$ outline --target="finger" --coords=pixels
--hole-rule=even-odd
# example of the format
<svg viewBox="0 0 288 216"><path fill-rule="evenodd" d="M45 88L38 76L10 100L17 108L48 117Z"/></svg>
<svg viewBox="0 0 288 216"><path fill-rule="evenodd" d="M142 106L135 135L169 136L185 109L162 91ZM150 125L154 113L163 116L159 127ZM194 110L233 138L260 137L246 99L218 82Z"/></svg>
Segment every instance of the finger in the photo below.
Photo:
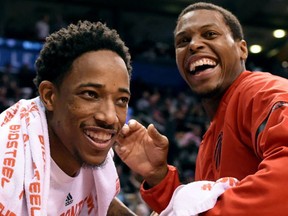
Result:
<svg viewBox="0 0 288 216"><path fill-rule="evenodd" d="M138 130L142 128L145 128L143 125L134 119L130 119L132 120L129 120L128 124L130 131L134 131Z"/></svg>
<svg viewBox="0 0 288 216"><path fill-rule="evenodd" d="M116 153L120 158L122 161L122 154L123 152L121 148L118 143L115 143L114 146L114 150Z"/></svg>
<svg viewBox="0 0 288 216"><path fill-rule="evenodd" d="M129 133L130 129L130 127L126 124L125 123L121 130L119 134L120 137L124 137Z"/></svg>
<svg viewBox="0 0 288 216"><path fill-rule="evenodd" d="M117 146L115 145L122 146L120 145L124 144L125 140L124 142L125 138L125 136L123 134L119 133L119 135L117 137L114 145Z"/></svg>
<svg viewBox="0 0 288 216"><path fill-rule="evenodd" d="M137 124L137 121L135 119L131 119L128 121L128 125L132 125Z"/></svg>
<svg viewBox="0 0 288 216"><path fill-rule="evenodd" d="M118 155L121 159L121 153L122 155L125 151L125 147L120 145L118 142L115 142L114 145L114 150Z"/></svg>
<svg viewBox="0 0 288 216"><path fill-rule="evenodd" d="M159 133L159 132L155 127L153 124L150 124L147 129L148 131L149 136L154 140L155 144L156 144L160 147L163 147L168 146L168 138L165 136Z"/></svg>

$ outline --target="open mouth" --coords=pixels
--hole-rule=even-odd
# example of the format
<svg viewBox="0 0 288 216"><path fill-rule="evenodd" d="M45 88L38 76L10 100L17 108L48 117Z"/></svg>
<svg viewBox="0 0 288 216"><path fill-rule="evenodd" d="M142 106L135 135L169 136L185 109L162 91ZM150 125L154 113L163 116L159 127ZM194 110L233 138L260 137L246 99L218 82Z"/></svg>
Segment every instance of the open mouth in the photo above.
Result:
<svg viewBox="0 0 288 216"><path fill-rule="evenodd" d="M207 69L214 68L217 64L214 60L207 58L202 58L198 60L193 62L189 65L189 70L190 74L195 75L199 74L201 72L206 70Z"/></svg>
<svg viewBox="0 0 288 216"><path fill-rule="evenodd" d="M99 132L89 131L87 130L83 132L95 142L100 142L98 143L106 142L110 140L111 140L112 136L112 134L104 132L101 132L97 131Z"/></svg>
<svg viewBox="0 0 288 216"><path fill-rule="evenodd" d="M108 147L109 146L114 135L114 133L111 133L103 131L102 131L84 130L85 135L89 138L90 142L91 143L93 147L100 149L104 149Z"/></svg>

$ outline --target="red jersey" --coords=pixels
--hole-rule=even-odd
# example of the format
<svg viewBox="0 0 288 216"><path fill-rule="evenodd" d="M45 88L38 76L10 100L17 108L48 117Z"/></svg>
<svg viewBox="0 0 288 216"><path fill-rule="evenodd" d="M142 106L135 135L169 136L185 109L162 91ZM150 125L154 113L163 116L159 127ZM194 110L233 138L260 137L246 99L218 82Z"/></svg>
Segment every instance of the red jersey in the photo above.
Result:
<svg viewBox="0 0 288 216"><path fill-rule="evenodd" d="M215 181L222 177L234 177L241 181L239 185L226 191L221 195L213 209L201 214L206 216L219 215L224 216L239 215L256 216L287 215L288 209L288 187L286 186L288 178L288 169L285 168L288 164L288 80L280 77L271 75L270 73L245 71L239 76L226 92L221 100L216 113L207 131L204 136L200 146L197 158L195 180L210 180ZM158 185L146 191L142 186L140 191L144 200L150 205L153 210L160 212L167 206L175 189L180 183L176 169L169 167L169 172L165 179Z"/></svg>

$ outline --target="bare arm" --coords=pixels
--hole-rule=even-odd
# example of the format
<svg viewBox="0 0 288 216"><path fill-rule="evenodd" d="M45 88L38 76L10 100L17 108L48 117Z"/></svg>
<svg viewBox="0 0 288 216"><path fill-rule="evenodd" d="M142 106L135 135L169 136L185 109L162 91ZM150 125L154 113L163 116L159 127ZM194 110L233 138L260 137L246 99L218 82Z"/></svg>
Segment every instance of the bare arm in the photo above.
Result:
<svg viewBox="0 0 288 216"><path fill-rule="evenodd" d="M118 215L125 216L136 216L135 212L134 214L127 206L125 206L116 196L112 201L109 207L107 214L107 216L120 216Z"/></svg>

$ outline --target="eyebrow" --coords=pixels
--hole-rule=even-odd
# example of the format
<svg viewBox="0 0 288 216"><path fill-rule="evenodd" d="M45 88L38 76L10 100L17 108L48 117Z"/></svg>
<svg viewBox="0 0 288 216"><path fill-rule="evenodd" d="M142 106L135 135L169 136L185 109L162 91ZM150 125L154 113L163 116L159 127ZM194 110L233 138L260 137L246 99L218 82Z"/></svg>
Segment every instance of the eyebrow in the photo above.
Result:
<svg viewBox="0 0 288 216"><path fill-rule="evenodd" d="M85 84L81 84L77 87L81 88L84 87L90 87L99 88L97 89L105 87L105 85L96 83L83 83ZM125 88L118 88L118 91L121 92L126 93L130 95L131 95L131 91L130 93L129 89Z"/></svg>
<svg viewBox="0 0 288 216"><path fill-rule="evenodd" d="M199 29L203 29L212 27L216 26L218 26L213 23L209 24L207 24L199 27ZM182 30L184 31L181 31L176 34L175 33L175 37L180 36L184 34L186 34L186 30Z"/></svg>
<svg viewBox="0 0 288 216"><path fill-rule="evenodd" d="M179 32L175 34L175 37L180 36L186 33L184 32L186 31L183 31Z"/></svg>

